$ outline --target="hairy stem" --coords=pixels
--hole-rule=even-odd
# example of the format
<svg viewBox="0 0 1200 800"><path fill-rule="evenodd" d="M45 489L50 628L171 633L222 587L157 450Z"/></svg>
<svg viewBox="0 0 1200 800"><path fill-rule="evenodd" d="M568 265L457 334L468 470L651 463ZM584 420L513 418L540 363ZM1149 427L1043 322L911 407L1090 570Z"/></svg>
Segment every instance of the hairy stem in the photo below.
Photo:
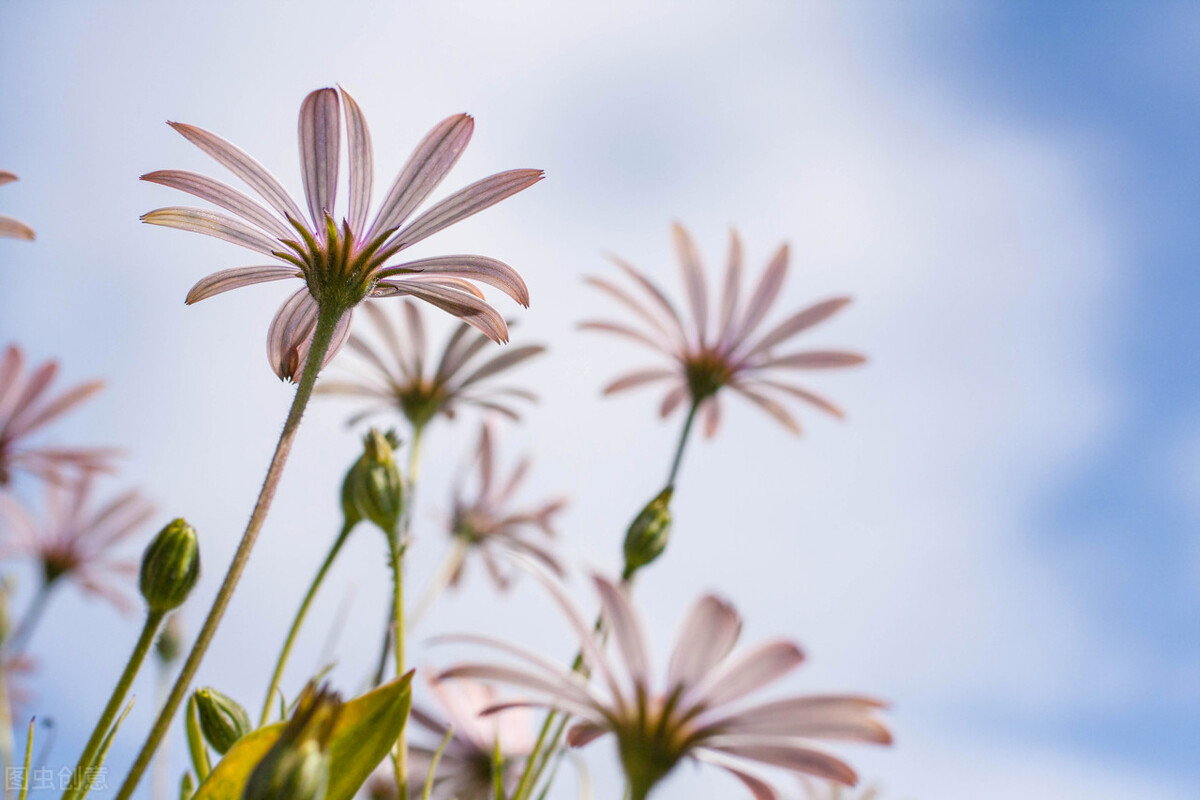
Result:
<svg viewBox="0 0 1200 800"><path fill-rule="evenodd" d="M195 642L167 699L115 800L129 800L184 698L226 610L247 563L274 496L303 415L342 311L322 307L319 311L311 348L290 409L251 516L228 570Z"/></svg>
<svg viewBox="0 0 1200 800"><path fill-rule="evenodd" d="M390 538L391 552L391 562L393 570L392 626L396 675L403 675L405 668L405 628L403 586L403 562L405 546L396 535ZM406 729L407 720L405 720L399 735L394 755L394 770L399 800L408 800L408 777Z"/></svg>

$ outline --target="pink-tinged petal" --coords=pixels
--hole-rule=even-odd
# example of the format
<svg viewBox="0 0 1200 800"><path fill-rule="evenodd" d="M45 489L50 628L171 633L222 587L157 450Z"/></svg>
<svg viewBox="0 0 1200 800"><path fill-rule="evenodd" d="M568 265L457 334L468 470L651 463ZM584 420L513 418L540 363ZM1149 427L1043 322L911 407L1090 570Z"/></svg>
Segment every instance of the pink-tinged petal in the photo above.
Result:
<svg viewBox="0 0 1200 800"><path fill-rule="evenodd" d="M412 212L437 186L457 161L471 138L475 121L468 115L460 114L445 119L428 133L415 150L389 190L371 227L364 239L370 241L387 231L398 228Z"/></svg>
<svg viewBox="0 0 1200 800"><path fill-rule="evenodd" d="M420 313L415 304L406 300L403 304L403 309L409 341L411 346L414 359L413 363L415 375L419 378L423 373L423 362L426 349L426 336Z"/></svg>
<svg viewBox="0 0 1200 800"><path fill-rule="evenodd" d="M700 749L692 752L693 757L698 760L710 763L723 769L731 774L750 790L756 800L781 800L780 796L775 788L761 779L747 772L741 768L742 763L736 759L727 757L720 753Z"/></svg>
<svg viewBox="0 0 1200 800"><path fill-rule="evenodd" d="M848 297L836 297L811 306L798 312L771 330L746 354L745 358L750 358L761 353L765 353L790 338L828 319L850 303L852 298Z"/></svg>
<svg viewBox="0 0 1200 800"><path fill-rule="evenodd" d="M29 413L31 408L48 388L58 373L58 364L54 361L47 361L35 370L22 385L19 394L15 394L15 399L8 410L10 416L6 414L7 419L0 431L6 433L17 428L21 416Z"/></svg>
<svg viewBox="0 0 1200 800"><path fill-rule="evenodd" d="M721 734L836 739L882 744L891 744L892 738L889 728L873 716L873 712L885 707L885 703L869 697L817 695L772 701L713 718L701 718L695 723L703 730Z"/></svg>
<svg viewBox="0 0 1200 800"><path fill-rule="evenodd" d="M31 413L32 407L27 406L24 412L11 419L5 430L8 435L14 438L32 433L86 400L103 388L105 383L101 380L94 380L76 386L60 395L35 413Z"/></svg>
<svg viewBox="0 0 1200 800"><path fill-rule="evenodd" d="M689 390L686 384L681 384L668 392L664 397L661 403L659 411L661 417L665 418L678 408L689 395Z"/></svg>
<svg viewBox="0 0 1200 800"><path fill-rule="evenodd" d="M731 345L732 330L736 315L740 292L743 260L743 253L740 239L736 231L731 230L729 251L725 276L717 338L718 346L722 352Z"/></svg>
<svg viewBox="0 0 1200 800"><path fill-rule="evenodd" d="M830 754L784 740L764 739L760 741L739 737L721 738L705 741L705 748L737 757L852 786L857 783L857 775L849 765Z"/></svg>
<svg viewBox="0 0 1200 800"><path fill-rule="evenodd" d="M142 175L141 180L176 189L213 203L257 226L275 238L284 239L294 238L296 232L291 230L273 214L243 193L218 180L194 172L179 170L163 170Z"/></svg>
<svg viewBox="0 0 1200 800"><path fill-rule="evenodd" d="M244 181L285 218L303 222L303 214L287 192L273 175L249 154L221 137L198 127L182 123L168 122L170 126Z"/></svg>
<svg viewBox="0 0 1200 800"><path fill-rule="evenodd" d="M732 702L750 693L766 687L795 669L804 659L803 652L793 642L785 640L772 640L746 650L738 657L727 662L719 669L712 672L693 692L695 703L714 708Z"/></svg>
<svg viewBox="0 0 1200 800"><path fill-rule="evenodd" d="M400 372L408 379L416 378L415 362L420 358L419 354L412 352L400 336L396 326L392 323L383 307L375 301L368 300L360 305L387 348ZM370 347L360 340L356 349L385 375L389 383L399 383L393 372ZM357 337L351 337L352 348Z"/></svg>
<svg viewBox="0 0 1200 800"><path fill-rule="evenodd" d="M20 395L21 385L20 376L24 368L24 357L20 348L15 345L10 344L5 349L3 358L0 362L0 420L4 420L11 411L16 399ZM0 422L0 429L4 424Z"/></svg>
<svg viewBox="0 0 1200 800"><path fill-rule="evenodd" d="M496 703L482 710L481 715L488 716L518 710L536 709L541 708L564 712L574 717L589 721L600 726L608 722L599 709L573 704L561 697L554 697L544 701L532 700L514 700Z"/></svg>
<svg viewBox="0 0 1200 800"><path fill-rule="evenodd" d="M551 677L520 668L494 664L464 664L445 670L437 675L437 680L442 681L464 678L493 681L545 694L556 705L569 706L573 713L576 708L586 709L590 707L591 700L572 683L565 680L565 676Z"/></svg>
<svg viewBox="0 0 1200 800"><path fill-rule="evenodd" d="M772 307L780 292L787 270L789 250L785 243L779 249L766 268L754 292L750 298L740 321L732 329L737 332L732 334L728 345L735 348L750 337Z"/></svg>
<svg viewBox="0 0 1200 800"><path fill-rule="evenodd" d="M271 257L278 251L284 249L280 243L237 219L221 213L203 209L183 207L168 207L149 212L140 218L143 222L212 236L247 248Z"/></svg>
<svg viewBox="0 0 1200 800"><path fill-rule="evenodd" d="M773 368L823 369L855 366L866 362L866 358L860 354L843 351L805 351L782 356L770 358L753 366L764 369Z"/></svg>
<svg viewBox="0 0 1200 800"><path fill-rule="evenodd" d="M754 383L745 383L752 388L759 385L777 390L788 394L812 405L840 419L845 417L844 411L832 402L821 396L799 387L767 379L755 379ZM736 384L743 381L735 381Z"/></svg>
<svg viewBox="0 0 1200 800"><path fill-rule="evenodd" d="M545 175L540 169L517 169L500 173L481 180L455 193L431 207L388 241L387 249L398 251L408 247L521 191L540 181Z"/></svg>
<svg viewBox="0 0 1200 800"><path fill-rule="evenodd" d="M478 336L468 339L467 335L472 329L465 324L460 324L455 329L445 345L434 376L434 383L443 384L473 357L480 352L491 341L483 337Z"/></svg>
<svg viewBox="0 0 1200 800"><path fill-rule="evenodd" d="M7 215L0 214L0 236L22 240L30 241L35 240L36 234L32 228L19 220Z"/></svg>
<svg viewBox="0 0 1200 800"><path fill-rule="evenodd" d="M683 351L687 346L686 340L677 328L649 310L623 289L605 279L589 276L584 278L585 282L609 295L628 308L662 334L672 340L676 350Z"/></svg>
<svg viewBox="0 0 1200 800"><path fill-rule="evenodd" d="M476 328L496 342L508 342L507 324L499 313L483 300L459 290L436 284L425 283L415 280L383 280L378 283L372 294L377 297L408 295L425 301L459 318Z"/></svg>
<svg viewBox="0 0 1200 800"><path fill-rule="evenodd" d="M375 350L357 335L351 335L347 343L348 347L364 359L379 372L387 383L393 385L402 383L399 377L393 373L390 365L385 362ZM402 360L396 364L404 371L409 368ZM366 308L372 308L371 304L366 304ZM409 377L409 373L405 371L405 377Z"/></svg>
<svg viewBox="0 0 1200 800"><path fill-rule="evenodd" d="M321 366L323 368L329 364L338 354L350 335L350 328L353 318L354 308L344 312L334 329L333 333ZM298 362L294 373L298 378L303 372L311 346L315 330L306 336L300 344L297 352Z"/></svg>
<svg viewBox="0 0 1200 800"><path fill-rule="evenodd" d="M569 747L578 749L611 732L607 728L591 723L580 723L571 726L567 731L566 740Z"/></svg>
<svg viewBox="0 0 1200 800"><path fill-rule="evenodd" d="M313 392L323 395L346 395L388 401L392 399L393 393L380 387L354 381L322 379L316 386Z"/></svg>
<svg viewBox="0 0 1200 800"><path fill-rule="evenodd" d="M462 380L456 387L456 391L467 387L513 367L526 360L544 352L546 347L538 345L531 345L509 349L486 362Z"/></svg>
<svg viewBox="0 0 1200 800"><path fill-rule="evenodd" d="M515 269L499 260L482 256L468 255L453 255L429 258L389 266L377 272L377 277L384 278L394 275L414 272L425 275L450 275L481 282L499 289L525 307L529 306L529 295L527 286Z"/></svg>
<svg viewBox="0 0 1200 800"><path fill-rule="evenodd" d="M697 342L702 348L706 341L708 306L704 271L697 248L683 225L676 223L672 227L672 235L681 267L689 301L695 324Z"/></svg>
<svg viewBox="0 0 1200 800"><path fill-rule="evenodd" d="M773 399L741 383L733 383L732 388L736 391L772 416L794 434L801 434L802 430L799 424L791 414L784 406Z"/></svg>
<svg viewBox="0 0 1200 800"><path fill-rule="evenodd" d="M403 276L402 280L415 283L438 286L460 292L464 292L471 295L482 302L486 300L484 293L473 283L466 279L448 275L415 273L410 273Z"/></svg>
<svg viewBox="0 0 1200 800"><path fill-rule="evenodd" d="M291 381L295 379L300 365L300 348L305 338L314 331L319 307L306 286L289 297L280 308L273 319L268 334L268 360L275 374L282 380Z"/></svg>
<svg viewBox="0 0 1200 800"><path fill-rule="evenodd" d="M638 270L627 262L611 254L609 258L623 271L644 289L650 297L666 315L676 330L679 341L687 342L687 333L680 316L661 289Z"/></svg>
<svg viewBox="0 0 1200 800"><path fill-rule="evenodd" d="M360 236L365 230L371 197L373 177L373 150L369 130L364 116L359 105L344 88L339 87L343 103L347 134L350 173L349 178L349 209L348 220L351 231Z"/></svg>
<svg viewBox="0 0 1200 800"><path fill-rule="evenodd" d="M548 679L557 681L564 680L572 686L572 690L580 693L575 699L582 705L602 705L602 698L579 673L565 669L561 664L526 648L511 643L503 639L477 634L452 634L439 636L432 640L435 643L459 643L474 644L492 648L522 660Z"/></svg>
<svg viewBox="0 0 1200 800"><path fill-rule="evenodd" d="M722 408L720 400L717 396L713 396L706 399L699 410L698 413L701 418L705 437L710 439L714 437L718 431L722 420Z"/></svg>
<svg viewBox="0 0 1200 800"><path fill-rule="evenodd" d="M700 598L693 606L678 635L668 668L667 687L668 693L680 688L687 688L695 686L705 679L730 653L738 641L742 626L740 617L732 605L714 595L708 594Z"/></svg>
<svg viewBox="0 0 1200 800"><path fill-rule="evenodd" d="M603 388L602 395L610 395L634 388L664 380L678 377L678 371L667 369L647 369L628 373L616 379Z"/></svg>
<svg viewBox="0 0 1200 800"><path fill-rule="evenodd" d="M591 330L607 332L630 339L651 348L656 351L668 355L675 355L672 351L664 347L662 342L648 335L620 323L596 320L590 320L579 323L578 328L582 330Z"/></svg>
<svg viewBox="0 0 1200 800"><path fill-rule="evenodd" d="M599 575L593 575L592 579L599 593L603 610L603 616L608 622L623 656L635 689L635 696L650 689L650 668L646 645L646 636L642 624L623 590Z"/></svg>
<svg viewBox="0 0 1200 800"><path fill-rule="evenodd" d="M337 91L329 87L308 93L302 104L299 116L299 134L301 171L308 207L315 231L322 234L325 229L325 214L333 214L336 195L340 147L340 124L341 110Z"/></svg>
<svg viewBox="0 0 1200 800"><path fill-rule="evenodd" d="M260 283L303 277L296 268L276 265L263 265L228 269L219 271L204 277L193 286L185 299L185 303L189 305L230 290Z"/></svg>
<svg viewBox="0 0 1200 800"><path fill-rule="evenodd" d="M18 180L18 176L11 172L4 170L0 170L0 185L4 185Z"/></svg>
<svg viewBox="0 0 1200 800"><path fill-rule="evenodd" d="M481 427L477 453L480 470L480 494L486 496L490 492L493 480L495 461L494 448L492 440L493 436L491 426L485 422Z"/></svg>

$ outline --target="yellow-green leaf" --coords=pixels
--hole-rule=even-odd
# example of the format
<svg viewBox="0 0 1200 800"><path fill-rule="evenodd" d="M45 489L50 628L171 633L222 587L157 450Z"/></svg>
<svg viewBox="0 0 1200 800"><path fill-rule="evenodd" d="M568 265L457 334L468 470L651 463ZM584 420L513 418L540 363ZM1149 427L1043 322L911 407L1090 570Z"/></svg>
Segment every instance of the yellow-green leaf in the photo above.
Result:
<svg viewBox="0 0 1200 800"><path fill-rule="evenodd" d="M368 778L375 767L386 757L402 731L411 705L411 672L345 704L338 718L330 743L330 783L325 800L351 800ZM251 772L280 736L285 723L277 723L259 729L241 738L223 757L196 791L193 800L240 800L246 782Z"/></svg>

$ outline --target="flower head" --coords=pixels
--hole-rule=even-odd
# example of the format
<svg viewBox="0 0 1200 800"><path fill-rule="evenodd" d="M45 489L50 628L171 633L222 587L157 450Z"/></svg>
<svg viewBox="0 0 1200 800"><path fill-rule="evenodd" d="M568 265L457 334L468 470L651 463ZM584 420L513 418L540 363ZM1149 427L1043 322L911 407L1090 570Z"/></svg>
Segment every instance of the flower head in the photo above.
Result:
<svg viewBox="0 0 1200 800"><path fill-rule="evenodd" d="M54 397L48 393L58 370L58 363L52 360L44 362L26 375L24 354L18 346L9 345L0 361L0 487L11 481L12 470L19 468L48 481L62 480L64 470L91 471L110 471L118 450L90 448L25 447L26 439L89 398L103 387L103 382L96 380L79 384Z"/></svg>
<svg viewBox="0 0 1200 800"><path fill-rule="evenodd" d="M482 717L482 712L498 703L499 699L494 689L476 681L464 680L445 683L433 680L429 684L441 710L438 714L413 706L412 719L436 739L429 745L415 744L409 748L418 769L413 777L417 787L423 787L430 764L442 739L453 730L436 768L433 797L446 800L491 800L495 795L495 773L497 755L506 797L514 788L525 758L533 747L532 720L528 709L520 708Z"/></svg>
<svg viewBox="0 0 1200 800"><path fill-rule="evenodd" d="M614 637L620 657L620 671L604 649L604 637L583 617L552 577L531 566L549 589L581 640L584 659L598 680L591 682L550 660L519 647L487 637L467 636L455 638L490 645L523 661L522 665L464 664L445 671L441 677L497 681L537 692L543 700L497 705L492 710L524 705L554 707L579 719L568 733L568 743L577 747L612 733L635 797L643 797L685 757L710 762L728 770L759 798L778 798L775 789L752 770L755 764L848 784L856 783L856 774L843 760L813 746L813 739L890 743L891 734L875 713L885 705L872 698L853 695L813 695L746 704L744 698L782 678L802 662L804 656L794 642L772 639L731 658L741 630L741 618L729 604L713 595L702 596L686 618L671 656L665 684L652 683L649 648L642 624L623 587L599 576L593 578L602 603L604 626Z"/></svg>
<svg viewBox="0 0 1200 800"><path fill-rule="evenodd" d="M668 387L660 408L664 418L688 400L697 407L708 437L714 435L722 418L717 394L726 386L764 410L795 433L801 428L782 401L795 398L840 418L843 411L826 399L777 377L785 370L843 368L864 362L863 355L839 350L812 350L777 353L777 349L795 336L834 315L851 301L849 297L835 297L796 312L760 336L756 335L779 295L787 271L788 249L784 244L775 254L745 304L739 304L742 287L742 248L736 232L732 232L720 305L710 325L708 290L698 251L686 230L677 223L672 229L692 316L688 326L662 290L636 269L618 258L613 261L638 285L644 300L604 278L587 278L590 284L621 302L646 325L640 329L619 322L591 321L581 323L582 328L608 332L636 341L670 358L670 366L639 369L619 377L604 388L606 395L650 384L665 383Z"/></svg>
<svg viewBox="0 0 1200 800"><path fill-rule="evenodd" d="M105 598L122 610L129 608L129 599L117 588L124 583L134 583L138 574L137 559L121 557L112 551L147 522L153 512L152 506L136 491L129 491L97 508L92 505L93 482L90 476L68 484L46 483L45 488L45 519L39 524L25 508L9 495L0 493L0 558L32 558L39 562L45 584L54 586L62 579L70 579L85 591Z"/></svg>
<svg viewBox="0 0 1200 800"><path fill-rule="evenodd" d="M506 478L497 474L493 430L486 422L481 427L475 462L478 467L478 480L474 493L468 493L460 482L455 493L450 531L467 553L476 552L497 587L502 590L510 586L512 570L504 566L500 556L522 555L531 557L560 575L562 568L557 558L539 538L550 540L556 535L552 525L553 517L565 507L565 500L557 499L524 509L513 508L511 502L528 472L531 461L523 458ZM462 562L450 581L455 585L461 577Z"/></svg>
<svg viewBox="0 0 1200 800"><path fill-rule="evenodd" d="M34 240L35 232L26 224L10 216L0 214L0 237L13 238L27 240ZM0 170L0 185L18 181L17 176L11 172Z"/></svg>
<svg viewBox="0 0 1200 800"><path fill-rule="evenodd" d="M529 291L515 270L496 259L475 255L440 256L394 264L391 259L410 246L532 185L542 178L541 170L519 169L493 175L452 194L409 221L414 211L428 198L457 161L472 135L473 118L463 113L445 119L423 139L386 194L373 220L368 224L373 174L373 152L366 122L359 107L346 91L324 88L307 95L299 114L299 143L307 216L272 174L248 154L215 134L191 125L171 123L172 127L235 174L261 197L265 205L223 182L185 170L158 171L142 176L144 180L176 188L207 201L231 213L197 208L173 207L152 211L142 217L145 222L201 233L234 243L272 259L270 264L222 270L201 280L189 291L188 304L232 289L263 282L300 277L305 283L278 310L268 336L268 354L273 370L286 381L299 376L316 327L319 309L340 315L326 364L346 340L353 309L363 298L405 295L424 300L466 321L498 342L508 339L504 319L487 303L473 281L495 286L525 306ZM343 112L348 149L349 199L345 218L334 218L339 172Z"/></svg>
<svg viewBox="0 0 1200 800"><path fill-rule="evenodd" d="M352 396L372 401L373 405L351 418L352 424L380 411L396 409L416 428L422 428L440 414L453 418L459 406L472 406L497 412L517 420L520 414L508 403L513 400L536 401L536 396L526 390L512 387L482 388L479 384L545 351L545 347L536 345L515 347L479 364L475 360L491 342L486 335L472 332L466 323L460 324L448 340L436 364L427 357L425 328L418 306L406 299L402 308L403 328L376 303L368 301L362 306L383 344L377 348L355 334L350 336L348 346L363 359L365 371L361 378L321 381L316 391L323 394Z"/></svg>

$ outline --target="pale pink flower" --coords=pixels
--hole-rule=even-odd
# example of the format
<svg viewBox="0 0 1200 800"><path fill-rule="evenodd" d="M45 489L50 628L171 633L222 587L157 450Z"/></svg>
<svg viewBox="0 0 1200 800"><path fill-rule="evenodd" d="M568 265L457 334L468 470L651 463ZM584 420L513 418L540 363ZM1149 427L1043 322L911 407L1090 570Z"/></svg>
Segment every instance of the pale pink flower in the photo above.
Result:
<svg viewBox="0 0 1200 800"><path fill-rule="evenodd" d="M741 632L741 618L727 602L707 594L693 606L676 641L664 684L658 687L651 680L650 649L642 624L623 587L597 575L593 578L602 603L604 627L616 642L620 658L619 668L604 650L605 635L587 622L552 576L530 565L555 598L580 640L584 658L595 680L587 679L538 654L500 640L482 636L459 636L454 639L489 645L522 661L519 665L473 663L460 665L441 673L441 679L460 678L495 681L537 692L543 699L499 704L491 710L530 706L551 707L579 719L568 732L568 743L578 748L606 734L614 734L621 760L636 799L642 798L685 757L718 765L734 775L760 800L777 800L781 794L753 768L765 766L851 785L857 780L850 765L814 745L814 740L891 743L890 731L876 716L885 704L869 697L854 695L811 695L747 704L743 699L784 677L803 661L802 651L789 640L770 640L730 657Z"/></svg>
<svg viewBox="0 0 1200 800"><path fill-rule="evenodd" d="M10 216L0 214L0 237L13 238L27 240L34 240L35 232L26 224ZM0 170L0 186L18 180L16 175L8 171Z"/></svg>
<svg viewBox="0 0 1200 800"><path fill-rule="evenodd" d="M467 492L462 482L456 487L450 531L467 553L477 553L497 588L504 590L511 584L513 569L508 563L513 555L531 557L556 573L562 574L562 568L557 558L547 545L555 536L552 520L566 505L564 500L556 499L526 508L513 507L513 500L532 465L529 458L522 459L506 477L497 472L493 427L486 423L481 426L475 463L478 467L478 479L473 492ZM461 560L451 578L451 586L460 581L463 564Z"/></svg>
<svg viewBox="0 0 1200 800"><path fill-rule="evenodd" d="M138 561L114 551L146 523L154 512L151 504L135 490L127 491L97 508L92 501L93 482L90 476L68 484L45 483L44 519L38 522L29 511L8 494L0 494L0 559L29 558L40 563L45 588L56 587L63 578L72 581L84 591L104 598L122 610L127 610L131 604L119 588L137 577Z"/></svg>
<svg viewBox="0 0 1200 800"><path fill-rule="evenodd" d="M521 388L482 386L490 379L543 352L545 347L537 345L515 347L478 364L477 357L492 343L487 336L472 331L466 323L460 324L449 338L435 364L426 351L427 336L421 314L414 303L405 299L401 312L403 327L376 302L366 301L360 306L373 324L382 346L373 345L356 334L349 337L348 347L362 358L361 376L341 379L324 378L317 386L317 393L361 398L373 404L350 419L350 425L381 411L399 411L415 429L423 428L439 414L454 418L458 406L468 406L497 412L515 420L520 418L513 401L537 401L534 394Z"/></svg>
<svg viewBox="0 0 1200 800"><path fill-rule="evenodd" d="M806 777L802 777L801 782L803 800L880 800L881 795L878 786L868 786L858 790L853 790L832 782L816 780Z"/></svg>
<svg viewBox="0 0 1200 800"><path fill-rule="evenodd" d="M23 351L17 345L9 345L0 361L0 486L8 485L14 469L21 469L45 480L56 481L62 479L64 471L111 471L113 459L120 453L114 449L29 446L26 440L103 388L103 381L95 380L79 384L57 395L49 395L51 385L58 372L58 363L52 360L44 362L26 375Z"/></svg>
<svg viewBox="0 0 1200 800"><path fill-rule="evenodd" d="M474 122L466 113L452 116L437 125L421 142L388 191L372 222L368 223L373 175L373 152L366 122L357 103L344 91L327 88L311 92L300 107L299 128L301 167L308 217L269 171L241 149L204 129L173 122L172 127L239 177L265 201L265 205L224 183L193 172L174 170L150 173L142 179L185 191L232 213L183 207L160 208L141 217L145 222L201 233L235 243L271 259L273 263L222 270L199 281L187 295L189 304L232 289L263 282L299 278L307 284L287 299L274 318L268 337L268 356L273 369L285 381L298 377L315 329L319 304L342 312L326 361L332 358L348 336L353 307L366 297L407 295L430 303L476 327L496 341L507 341L505 320L485 300L473 281L495 286L526 307L529 291L515 269L495 259L476 255L451 255L390 264L390 259L412 245L536 183L544 176L540 170L522 169L495 174L449 196L408 221L456 163L471 137ZM348 153L349 197L347 212L340 224L333 218L341 155L341 118L344 111Z"/></svg>
<svg viewBox="0 0 1200 800"><path fill-rule="evenodd" d="M483 712L500 702L494 689L477 681L463 680L446 683L431 679L430 687L438 703L440 713L431 712L414 705L411 718L432 736L430 743L409 745L415 768L412 782L420 797L433 756L448 731L453 731L438 763L433 786L433 797L442 800L492 800L494 796L496 756L499 752L500 777L507 796L515 787L526 758L533 748L532 716L529 709L519 708L482 717Z"/></svg>
<svg viewBox="0 0 1200 800"><path fill-rule="evenodd" d="M639 328L611 321L586 321L580 327L612 333L634 341L665 355L671 363L662 367L645 367L621 376L603 388L607 395L646 385L665 384L667 389L659 410L664 418L688 402L697 407L707 436L714 435L721 421L718 393L726 386L752 402L796 434L802 430L783 402L795 398L840 418L844 413L826 398L781 379L784 371L840 368L863 363L863 355L839 350L803 350L780 353L776 350L794 337L829 318L850 302L850 297L835 297L798 311L759 336L761 326L779 295L787 271L788 249L785 243L773 256L752 293L742 305L742 247L736 232L731 232L730 247L719 306L714 303L711 316L704 272L696 246L685 229L676 223L672 232L682 269L692 320L686 324L664 292L642 273L619 258L613 261L634 281L643 298L603 278L587 278L589 283L619 301L645 325Z"/></svg>

